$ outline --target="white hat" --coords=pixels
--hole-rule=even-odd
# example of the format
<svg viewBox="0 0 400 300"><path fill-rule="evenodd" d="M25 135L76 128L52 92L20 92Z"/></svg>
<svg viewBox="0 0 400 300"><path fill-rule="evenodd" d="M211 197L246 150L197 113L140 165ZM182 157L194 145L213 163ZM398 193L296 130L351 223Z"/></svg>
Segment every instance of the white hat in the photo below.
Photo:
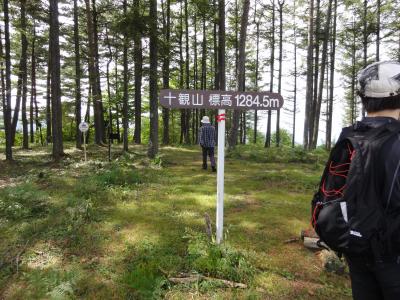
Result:
<svg viewBox="0 0 400 300"><path fill-rule="evenodd" d="M400 63L393 61L386 61L374 63L368 66L360 72L358 77L359 85L359 92L361 96L375 98L383 98L388 97L395 96L400 94Z"/></svg>
<svg viewBox="0 0 400 300"><path fill-rule="evenodd" d="M207 116L203 116L202 121L201 119L201 123L210 123L209 117Z"/></svg>

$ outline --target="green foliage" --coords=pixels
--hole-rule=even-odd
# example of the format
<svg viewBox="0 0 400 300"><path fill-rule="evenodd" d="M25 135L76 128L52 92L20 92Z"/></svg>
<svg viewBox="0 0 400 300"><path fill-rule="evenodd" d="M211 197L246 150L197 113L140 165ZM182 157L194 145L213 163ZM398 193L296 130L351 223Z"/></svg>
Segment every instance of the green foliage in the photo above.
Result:
<svg viewBox="0 0 400 300"><path fill-rule="evenodd" d="M290 134L288 130L284 129L280 129L280 145L282 146L286 146L290 147L292 144L292 134ZM271 143L272 145L276 145L276 141L277 135L275 131L272 135L271 139Z"/></svg>
<svg viewBox="0 0 400 300"><path fill-rule="evenodd" d="M47 214L48 210L48 200L49 196L44 192L40 190L34 185L30 183L26 183L17 187L10 187L3 189L0 195L0 218L4 218L15 221L24 219L32 217L41 217Z"/></svg>
<svg viewBox="0 0 400 300"><path fill-rule="evenodd" d="M114 165L110 169L100 171L94 178L95 183L96 182L98 186L106 187L115 186L126 186L130 185L139 184L142 182L138 171L132 167L132 169L121 168L120 166Z"/></svg>
<svg viewBox="0 0 400 300"><path fill-rule="evenodd" d="M127 270L128 270L123 279L124 283L128 285L132 290L133 295L141 299L161 299L164 292L163 287L167 284L167 280L160 270L175 268L182 264L182 259L174 253L174 249L169 247L157 247L155 244L145 240L138 246L128 248L131 258L128 263Z"/></svg>
<svg viewBox="0 0 400 300"><path fill-rule="evenodd" d="M263 163L275 162L276 163L307 163L324 164L328 156L328 152L322 148L317 148L316 150L310 151L305 150L302 146L297 146L293 148L285 146L280 147L276 147L264 148L263 146L256 144L258 145L238 145L235 149L230 151L227 155L228 158L232 158L245 160L249 160L254 162Z"/></svg>
<svg viewBox="0 0 400 300"><path fill-rule="evenodd" d="M74 289L76 282L80 276L79 271L75 270L45 270L33 270L22 275L25 280L35 287L34 291L28 290L20 291L24 296L29 298L33 297L55 299L53 300L70 299L74 296Z"/></svg>
<svg viewBox="0 0 400 300"><path fill-rule="evenodd" d="M188 249L187 249L189 264L192 270L205 275L218 278L226 279L238 282L250 282L255 274L255 269L251 262L249 255L230 246L229 244L225 243L218 245L213 242L209 241L205 235L189 231L185 236L188 240Z"/></svg>

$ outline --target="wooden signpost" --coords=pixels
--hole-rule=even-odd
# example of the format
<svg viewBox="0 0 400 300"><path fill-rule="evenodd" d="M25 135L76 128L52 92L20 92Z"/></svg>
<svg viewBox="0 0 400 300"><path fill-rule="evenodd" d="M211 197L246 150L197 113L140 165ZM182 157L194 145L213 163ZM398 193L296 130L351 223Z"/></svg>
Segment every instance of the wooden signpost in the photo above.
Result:
<svg viewBox="0 0 400 300"><path fill-rule="evenodd" d="M283 105L283 98L280 94L268 92L243 92L221 91L193 90L180 90L164 89L160 91L160 104L164 107L168 108L191 109L218 109L217 121L218 123L217 180L217 198L216 221L216 241L218 245L223 240L223 218L224 196L224 168L225 146L225 109L253 110L279 110Z"/></svg>

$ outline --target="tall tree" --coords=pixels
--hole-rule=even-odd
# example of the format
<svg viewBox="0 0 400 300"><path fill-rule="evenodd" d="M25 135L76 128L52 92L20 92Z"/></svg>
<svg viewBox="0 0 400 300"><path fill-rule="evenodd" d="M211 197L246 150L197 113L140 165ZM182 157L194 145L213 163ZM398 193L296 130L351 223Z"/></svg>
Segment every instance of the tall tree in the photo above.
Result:
<svg viewBox="0 0 400 300"><path fill-rule="evenodd" d="M52 117L52 127L53 155L54 160L59 161L63 155L63 142L62 119L61 93L60 78L60 50L59 39L60 33L59 29L58 10L58 0L50 0L50 36L51 44L50 53L52 66L51 71L51 95Z"/></svg>
<svg viewBox="0 0 400 300"><path fill-rule="evenodd" d="M222 91L226 89L226 84L225 61L225 48L226 44L225 23L225 0L219 0L218 11L218 22L219 20L218 27L219 28L218 35L218 71L219 81L218 79L219 84L218 88Z"/></svg>
<svg viewBox="0 0 400 300"><path fill-rule="evenodd" d="M153 158L157 155L158 151L158 106L157 83L157 19L157 0L150 0L149 28L150 34L150 55L149 88L150 114L150 137L149 141L148 154L149 158Z"/></svg>
<svg viewBox="0 0 400 300"><path fill-rule="evenodd" d="M189 57L190 59L189 46L189 25L188 18L189 20L188 7L188 0L184 0L185 22L185 45L186 47L185 52L186 56L185 61L185 81L186 85L185 87L186 89L190 89L190 62ZM190 144L190 122L191 114L190 109L185 109L184 126L184 143L186 144Z"/></svg>
<svg viewBox="0 0 400 300"><path fill-rule="evenodd" d="M260 32L260 23L258 20L256 23L256 60L255 79L255 90L258 91L259 70L259 52ZM256 144L257 142L257 136L258 116L258 112L259 111L255 110L254 115L254 127L253 131L254 133L253 139L253 143Z"/></svg>
<svg viewBox="0 0 400 300"><path fill-rule="evenodd" d="M137 145L141 143L141 130L142 98L142 84L143 62L141 32L135 27L134 34L134 61L135 93L135 124L134 141ZM140 5L140 0L135 0L133 6L134 4L134 14L136 20L140 20L140 11L139 13Z"/></svg>
<svg viewBox="0 0 400 300"><path fill-rule="evenodd" d="M122 110L123 117L123 147L124 151L128 151L128 132L129 128L128 103L128 74L129 70L128 69L128 34L126 30L124 31L123 46L123 65L124 69L123 76L123 112ZM123 0L123 5L124 17L127 18L127 0Z"/></svg>
<svg viewBox="0 0 400 300"><path fill-rule="evenodd" d="M316 148L318 138L319 128L320 113L322 101L323 93L324 81L324 77L327 63L328 49L328 43L330 31L330 27L332 10L332 1L334 0L329 0L326 21L324 31L323 47L322 51L320 79L319 83L318 92L318 96L317 101L315 104L315 113L313 122L314 122L313 130L313 135L311 148Z"/></svg>
<svg viewBox="0 0 400 300"><path fill-rule="evenodd" d="M326 149L331 150L331 139L332 127L333 109L334 87L335 64L336 44L336 38L337 16L337 0L334 0L333 15L333 21L330 50L330 79L329 90L328 109L327 114L326 137Z"/></svg>
<svg viewBox="0 0 400 300"><path fill-rule="evenodd" d="M163 57L162 73L163 79L163 89L169 89L170 71L170 53L171 43L170 39L171 25L171 13L170 0L166 0L166 14L163 7L163 31L165 42ZM168 145L170 140L169 135L169 126L170 110L163 107L162 111L163 117L163 144Z"/></svg>
<svg viewBox="0 0 400 300"><path fill-rule="evenodd" d="M278 84L278 92L280 95L282 88L282 71L283 49L283 12L285 0L278 0L279 12L280 23L279 26L279 57ZM279 147L280 145L280 110L277 110L276 132L276 146Z"/></svg>
<svg viewBox="0 0 400 300"><path fill-rule="evenodd" d="M50 53L51 45L51 39L49 39L49 43L48 58L47 62L46 91L46 143L48 144L52 142L52 130L51 111L51 72L52 74L51 67L51 57Z"/></svg>
<svg viewBox="0 0 400 300"><path fill-rule="evenodd" d="M297 25L296 21L297 16L296 7L296 0L294 0L293 3L293 12L294 18L293 16L294 24L293 28L294 46L294 88L293 93L294 91L293 100L293 111L292 132L292 148L296 147L295 146L295 138L296 124L297 102L297 79L298 75L297 66Z"/></svg>
<svg viewBox="0 0 400 300"><path fill-rule="evenodd" d="M381 36L380 38L381 24L381 0L377 0L377 11L376 30L376 61L379 61L380 59L380 42Z"/></svg>
<svg viewBox="0 0 400 300"><path fill-rule="evenodd" d="M82 147L81 134L78 124L79 125L81 121L81 78L80 55L80 46L79 31L78 8L78 0L74 0L74 35L75 57L75 113L76 127L75 129L76 147L80 149Z"/></svg>
<svg viewBox="0 0 400 300"><path fill-rule="evenodd" d="M1 102L3 114L3 119L5 122L5 118L6 100L6 91L5 84L4 65L4 59L2 35L2 30L0 27L0 74L1 94Z"/></svg>
<svg viewBox="0 0 400 300"><path fill-rule="evenodd" d="M33 33L31 45L31 81L30 114L30 142L32 143L36 142L34 140L35 133L34 124L34 120L36 120L36 130L39 126L38 125L38 115L34 119L34 104L37 108L36 93L36 67L35 46L36 34L35 25L35 21L33 24ZM38 113L36 109L37 114L38 114Z"/></svg>
<svg viewBox="0 0 400 300"><path fill-rule="evenodd" d="M27 58L28 42L27 37L26 6L26 0L21 0L21 32L22 42L21 63L21 67L20 72L22 72L22 114L23 136L23 144L22 146L24 150L29 148L28 122L27 117L27 74Z"/></svg>
<svg viewBox="0 0 400 300"><path fill-rule="evenodd" d="M11 82L11 67L10 46L9 11L8 0L3 0L4 25L5 43L5 63L6 67L5 71L5 102L3 106L4 122L5 131L6 139L6 160L10 161L13 157L12 156L12 147L11 124L11 89L12 91Z"/></svg>
<svg viewBox="0 0 400 300"><path fill-rule="evenodd" d="M274 73L275 51L275 0L272 0L272 20L271 39L271 43L270 64L270 92L273 92L274 88ZM264 147L270 147L271 143L271 124L272 114L271 110L268 110L268 116L266 134L265 143Z"/></svg>
<svg viewBox="0 0 400 300"><path fill-rule="evenodd" d="M307 68L306 91L305 112L304 127L303 142L304 148L309 149L309 138L310 122L312 122L310 115L312 109L313 95L313 60L314 50L313 52L314 44L314 0L309 1L308 32L307 57Z"/></svg>
<svg viewBox="0 0 400 300"><path fill-rule="evenodd" d="M245 70L246 54L245 52L247 32L248 20L249 10L250 4L250 0L243 0L243 9L241 21L240 33L239 50L238 68L237 75L238 73L237 81L238 85L237 86L238 91L245 91ZM229 138L229 148L232 149L236 146L238 138L239 119L241 112L240 110L234 110L233 114L231 131Z"/></svg>
<svg viewBox="0 0 400 300"><path fill-rule="evenodd" d="M95 137L95 142L98 144L102 144L104 141L104 121L102 99L100 85L100 81L98 67L98 61L97 57L98 49L96 48L97 42L97 30L95 30L95 26L93 16L96 15L91 8L90 0L85 0L86 8L87 29L89 46L89 77L90 85L92 90L93 104L94 117Z"/></svg>

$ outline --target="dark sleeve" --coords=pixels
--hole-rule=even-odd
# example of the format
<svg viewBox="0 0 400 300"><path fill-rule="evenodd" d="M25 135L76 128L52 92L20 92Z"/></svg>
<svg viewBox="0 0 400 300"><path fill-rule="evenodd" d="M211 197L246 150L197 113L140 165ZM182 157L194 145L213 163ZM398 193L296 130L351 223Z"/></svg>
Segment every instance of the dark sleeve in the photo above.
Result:
<svg viewBox="0 0 400 300"><path fill-rule="evenodd" d="M201 145L205 144L204 143L203 139L203 135L202 131L203 127L200 127L199 130L199 135L198 139L199 139L198 143Z"/></svg>
<svg viewBox="0 0 400 300"><path fill-rule="evenodd" d="M216 137L217 139L216 134L216 130L214 126L212 127L213 129L213 137L214 141L216 141Z"/></svg>

